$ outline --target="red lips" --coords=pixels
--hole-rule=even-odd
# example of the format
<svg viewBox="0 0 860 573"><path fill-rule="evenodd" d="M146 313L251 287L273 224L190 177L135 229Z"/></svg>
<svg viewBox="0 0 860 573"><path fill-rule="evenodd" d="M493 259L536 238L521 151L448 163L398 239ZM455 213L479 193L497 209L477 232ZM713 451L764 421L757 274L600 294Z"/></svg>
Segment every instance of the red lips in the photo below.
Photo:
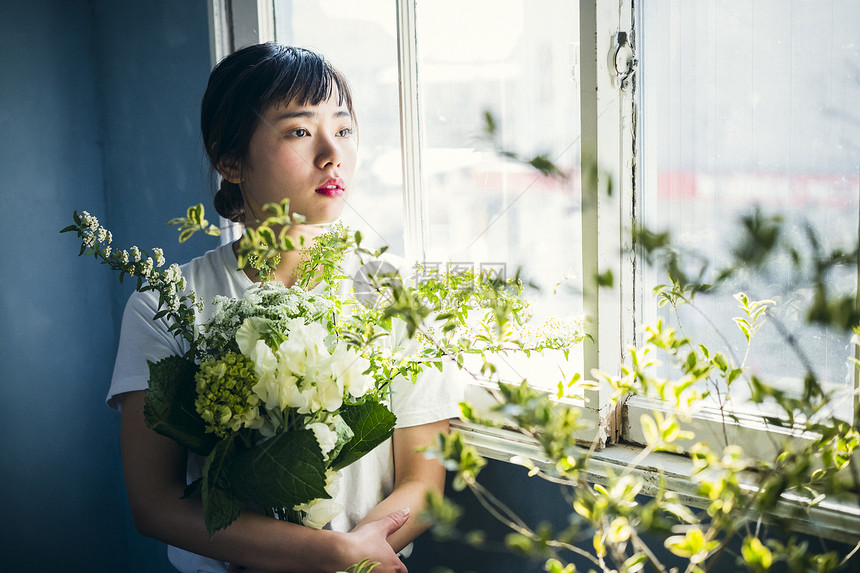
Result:
<svg viewBox="0 0 860 573"><path fill-rule="evenodd" d="M329 178L321 185L315 189L316 193L329 197L341 197L344 193L344 181L340 178Z"/></svg>

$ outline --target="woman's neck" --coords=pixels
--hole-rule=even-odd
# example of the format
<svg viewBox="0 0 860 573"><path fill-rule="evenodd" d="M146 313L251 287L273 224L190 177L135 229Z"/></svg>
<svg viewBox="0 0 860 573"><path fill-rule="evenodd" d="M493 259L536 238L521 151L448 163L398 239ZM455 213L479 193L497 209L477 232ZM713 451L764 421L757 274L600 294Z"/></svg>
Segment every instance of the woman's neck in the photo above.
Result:
<svg viewBox="0 0 860 573"><path fill-rule="evenodd" d="M323 225L295 225L286 233L295 246L295 250L282 252L280 257L280 261L275 269L271 280L280 282L289 287L295 284L299 278L297 272L300 265L303 261L306 249L312 245L314 240L327 230ZM254 282L260 282L258 270L249 265L243 269L246 275ZM233 243L233 251L238 254L239 240ZM277 235L278 230L274 229Z"/></svg>

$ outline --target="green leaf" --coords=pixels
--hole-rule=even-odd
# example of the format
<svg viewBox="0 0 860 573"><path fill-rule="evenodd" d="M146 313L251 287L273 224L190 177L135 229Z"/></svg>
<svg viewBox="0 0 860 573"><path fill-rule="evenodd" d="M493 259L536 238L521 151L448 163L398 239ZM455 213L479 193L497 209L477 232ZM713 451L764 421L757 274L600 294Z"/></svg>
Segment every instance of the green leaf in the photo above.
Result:
<svg viewBox="0 0 860 573"><path fill-rule="evenodd" d="M377 402L370 401L360 404L343 406L341 413L342 418L352 429L354 436L343 448L332 464L333 469L338 470L356 461L390 437L393 433L397 417L384 405Z"/></svg>
<svg viewBox="0 0 860 573"><path fill-rule="evenodd" d="M204 521L211 540L216 531L225 528L237 519L243 508L243 502L233 494L229 478L231 463L236 451L235 439L232 437L219 441L208 456L202 470L202 496Z"/></svg>
<svg viewBox="0 0 860 573"><path fill-rule="evenodd" d="M595 275L596 282L599 287L607 287L611 288L614 283L614 279L613 274L611 270L608 270L603 273L600 273Z"/></svg>
<svg viewBox="0 0 860 573"><path fill-rule="evenodd" d="M484 115L484 129L487 135L492 136L496 135L497 129L497 125L495 119L493 115L489 110L485 110Z"/></svg>
<svg viewBox="0 0 860 573"><path fill-rule="evenodd" d="M254 447L242 451L235 457L229 477L234 493L242 499L266 506L291 508L296 505L316 499L329 499L330 495L325 490L325 465L320 448L311 430L285 431Z"/></svg>
<svg viewBox="0 0 860 573"><path fill-rule="evenodd" d="M635 573L643 569L648 559L646 553L636 553L623 563L622 570L631 573Z"/></svg>
<svg viewBox="0 0 860 573"><path fill-rule="evenodd" d="M178 356L172 356L155 363L149 362L150 375L148 388L145 394L144 415L146 424L156 432L171 438L187 449L204 456L208 455L217 441L214 435L205 432L205 423L197 412L194 404L196 392L196 384L194 378L198 368L193 362Z"/></svg>
<svg viewBox="0 0 860 573"><path fill-rule="evenodd" d="M773 562L773 557L771 551L765 546L761 542L757 537L747 537L744 541L741 551L744 560L757 571L765 571L769 570Z"/></svg>
<svg viewBox="0 0 860 573"><path fill-rule="evenodd" d="M267 246L273 246L277 244L276 238L274 233L271 228L265 227L260 227L258 230L258 235L261 241Z"/></svg>
<svg viewBox="0 0 860 573"><path fill-rule="evenodd" d="M529 165L536 169L545 175L560 175L561 171L559 169L547 156L542 154L534 157L528 161Z"/></svg>
<svg viewBox="0 0 860 573"><path fill-rule="evenodd" d="M534 544L530 538L520 533L509 533L504 540L508 550L515 555L522 556L530 556L534 548Z"/></svg>
<svg viewBox="0 0 860 573"><path fill-rule="evenodd" d="M61 230L60 233L63 233L73 231L77 229L77 225L69 225Z"/></svg>

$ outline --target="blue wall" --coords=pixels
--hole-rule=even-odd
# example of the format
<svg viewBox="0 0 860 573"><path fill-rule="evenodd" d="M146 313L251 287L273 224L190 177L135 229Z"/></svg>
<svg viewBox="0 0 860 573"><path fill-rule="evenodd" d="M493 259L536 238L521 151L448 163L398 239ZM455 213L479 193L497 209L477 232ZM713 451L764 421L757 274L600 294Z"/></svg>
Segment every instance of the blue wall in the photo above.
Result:
<svg viewBox="0 0 860 573"><path fill-rule="evenodd" d="M75 237L57 231L71 222L72 210L88 210L114 231L117 245L165 246L169 260L185 260L213 245L201 239L179 247L173 230L163 224L193 202L209 202L208 180L197 131L199 104L210 67L206 2L106 0L32 0L1 3L0 40L0 189L5 218L0 230L0 266L4 282L0 295L0 322L6 334L0 347L0 435L3 439L0 471L0 570L34 571L156 571L166 562L162 546L137 536L128 514L119 459L118 416L105 406L122 306L129 293L103 266L78 258Z"/></svg>

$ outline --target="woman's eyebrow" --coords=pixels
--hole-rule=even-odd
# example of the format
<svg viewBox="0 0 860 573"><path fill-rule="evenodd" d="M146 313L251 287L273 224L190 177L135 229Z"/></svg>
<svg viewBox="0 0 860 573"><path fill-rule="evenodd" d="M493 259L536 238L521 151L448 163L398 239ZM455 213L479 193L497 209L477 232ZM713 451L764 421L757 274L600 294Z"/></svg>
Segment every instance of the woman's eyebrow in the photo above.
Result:
<svg viewBox="0 0 860 573"><path fill-rule="evenodd" d="M288 119L299 118L309 118L314 119L319 116L318 112L314 110L299 110L295 111L285 112L278 115L275 119L276 122ZM341 109L332 114L332 117L336 118L347 117L351 117L351 113L347 110Z"/></svg>

